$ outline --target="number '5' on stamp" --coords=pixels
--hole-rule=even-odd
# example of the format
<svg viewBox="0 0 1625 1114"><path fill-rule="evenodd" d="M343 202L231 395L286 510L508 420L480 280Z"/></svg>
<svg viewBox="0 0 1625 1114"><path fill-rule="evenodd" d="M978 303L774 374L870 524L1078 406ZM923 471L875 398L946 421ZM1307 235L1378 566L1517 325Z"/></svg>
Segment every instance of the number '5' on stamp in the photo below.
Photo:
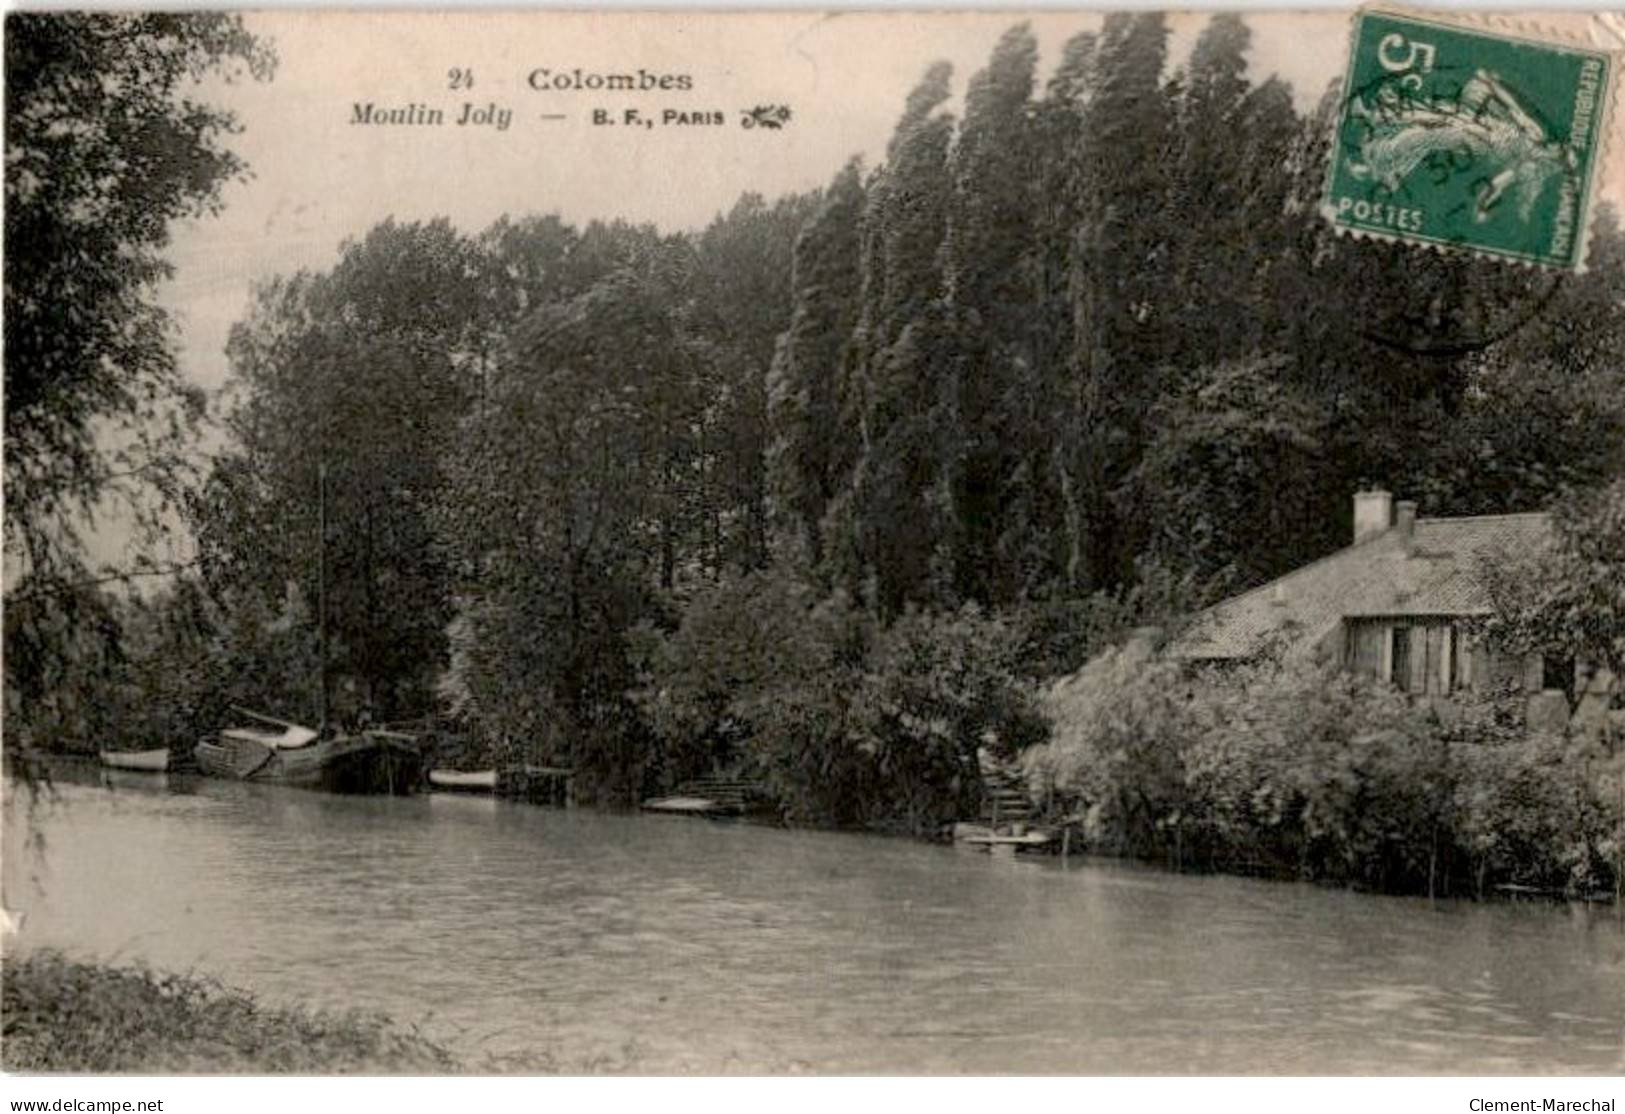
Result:
<svg viewBox="0 0 1625 1114"><path fill-rule="evenodd" d="M1338 229L1381 238L1465 249L1477 253L1571 270L1580 269L1620 58L1605 51L1384 11L1357 12L1341 113L1332 147L1324 214Z"/></svg>

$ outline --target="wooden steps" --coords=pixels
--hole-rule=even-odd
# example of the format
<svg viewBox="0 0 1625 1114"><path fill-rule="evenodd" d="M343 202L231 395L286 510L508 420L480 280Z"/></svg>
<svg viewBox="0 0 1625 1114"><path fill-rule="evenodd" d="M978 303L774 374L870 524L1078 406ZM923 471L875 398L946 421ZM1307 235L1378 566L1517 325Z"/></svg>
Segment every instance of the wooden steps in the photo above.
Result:
<svg viewBox="0 0 1625 1114"><path fill-rule="evenodd" d="M1026 824L1033 816L1033 807L1024 783L1019 774L993 759L984 757L982 764L982 773L984 789L982 809L979 818L982 824L993 829L1012 824Z"/></svg>
<svg viewBox="0 0 1625 1114"><path fill-rule="evenodd" d="M1047 850L1057 840L1057 830L1047 827L1034 827L1032 822L1036 811L1028 792L1025 780L1018 769L999 761L984 751L979 756L983 788L982 806L979 818L976 822L961 821L953 825L953 838L957 844L1000 855L1013 855L1019 852Z"/></svg>

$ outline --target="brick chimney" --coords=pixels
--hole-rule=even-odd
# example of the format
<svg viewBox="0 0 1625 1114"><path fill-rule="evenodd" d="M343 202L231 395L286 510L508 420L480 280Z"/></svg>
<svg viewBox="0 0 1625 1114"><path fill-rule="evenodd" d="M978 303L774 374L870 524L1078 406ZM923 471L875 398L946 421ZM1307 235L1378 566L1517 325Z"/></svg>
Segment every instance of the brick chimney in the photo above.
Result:
<svg viewBox="0 0 1625 1114"><path fill-rule="evenodd" d="M1380 535L1389 529L1392 521L1393 505L1392 495L1383 489L1356 492L1354 496L1354 543L1358 544ZM1414 517L1414 503L1407 505L1411 506Z"/></svg>
<svg viewBox="0 0 1625 1114"><path fill-rule="evenodd" d="M1401 500L1395 506L1395 526L1404 534L1408 536L1413 535L1416 519L1417 503L1409 500Z"/></svg>
<svg viewBox="0 0 1625 1114"><path fill-rule="evenodd" d="M1406 551L1411 551L1414 545L1414 540L1417 506L1414 501L1402 500L1395 505L1395 530L1400 536Z"/></svg>

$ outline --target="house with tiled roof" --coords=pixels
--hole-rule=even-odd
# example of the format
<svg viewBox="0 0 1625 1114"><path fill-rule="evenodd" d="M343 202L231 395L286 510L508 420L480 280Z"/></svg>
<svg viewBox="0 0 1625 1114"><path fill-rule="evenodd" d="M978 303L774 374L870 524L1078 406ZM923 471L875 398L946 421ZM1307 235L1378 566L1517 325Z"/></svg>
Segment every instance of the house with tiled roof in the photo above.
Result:
<svg viewBox="0 0 1625 1114"><path fill-rule="evenodd" d="M1352 544L1268 583L1208 608L1168 649L1175 656L1193 662L1243 662L1270 652L1334 661L1418 695L1437 697L1510 685L1528 692L1563 691L1572 702L1576 684L1575 663L1533 655L1516 659L1494 652L1471 637L1471 622L1491 611L1483 568L1505 554L1524 554L1552 543L1551 516L1539 513L1420 519L1413 502L1394 502L1387 491L1356 493Z"/></svg>

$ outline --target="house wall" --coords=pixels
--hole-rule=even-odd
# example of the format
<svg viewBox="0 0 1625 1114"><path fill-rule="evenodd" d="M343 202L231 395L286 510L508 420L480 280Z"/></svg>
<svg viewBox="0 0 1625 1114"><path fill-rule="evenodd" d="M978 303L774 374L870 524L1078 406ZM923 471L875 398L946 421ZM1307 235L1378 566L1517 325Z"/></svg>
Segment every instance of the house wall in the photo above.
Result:
<svg viewBox="0 0 1625 1114"><path fill-rule="evenodd" d="M1543 654L1511 655L1494 652L1463 633L1461 623L1433 617L1346 620L1341 659L1350 670L1399 685L1411 694L1436 700L1465 692L1485 693L1508 689L1526 694L1525 721L1531 731L1577 730L1625 739L1625 707L1620 707L1622 681L1607 670L1581 661L1563 667L1574 669L1571 693L1555 684ZM1442 711L1449 700L1434 705Z"/></svg>
<svg viewBox="0 0 1625 1114"><path fill-rule="evenodd" d="M1348 620L1344 657L1345 665L1355 672L1387 681L1417 695L1443 696L1462 691L1486 691L1509 685L1524 691L1539 692L1542 686L1542 660L1534 654L1528 660L1491 652L1465 635L1459 623L1446 618L1419 617Z"/></svg>
<svg viewBox="0 0 1625 1114"><path fill-rule="evenodd" d="M1576 665L1576 705L1572 722L1581 730L1590 733L1613 731L1625 737L1625 708L1615 708L1614 703L1621 691L1621 679L1605 668L1581 662Z"/></svg>

